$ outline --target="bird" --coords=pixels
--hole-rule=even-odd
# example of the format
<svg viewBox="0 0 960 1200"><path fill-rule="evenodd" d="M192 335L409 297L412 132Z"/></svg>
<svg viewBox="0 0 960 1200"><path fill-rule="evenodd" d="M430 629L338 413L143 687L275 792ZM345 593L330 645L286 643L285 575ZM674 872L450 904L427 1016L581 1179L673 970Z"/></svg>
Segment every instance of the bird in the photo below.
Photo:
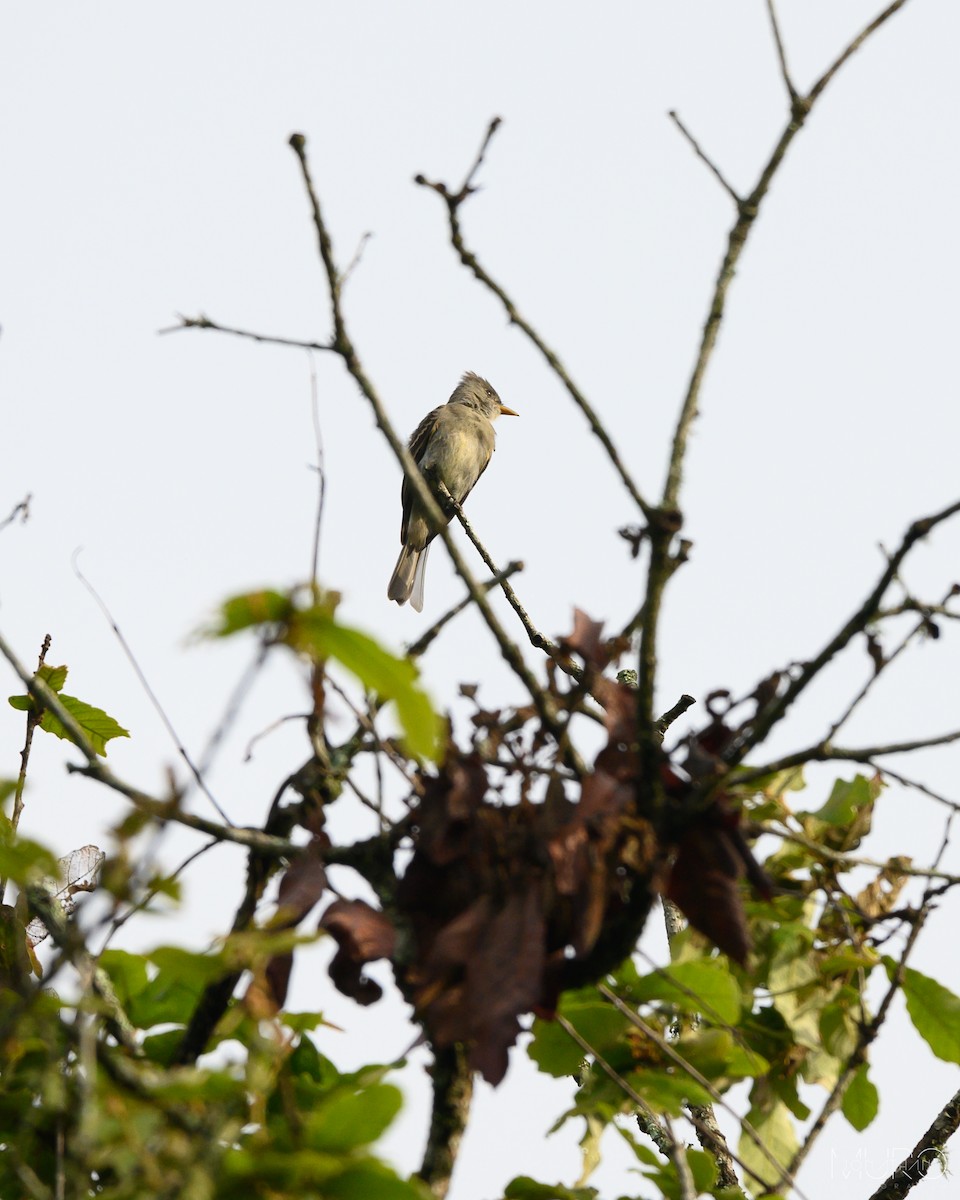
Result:
<svg viewBox="0 0 960 1200"><path fill-rule="evenodd" d="M490 383L473 372L465 372L447 403L432 410L423 420L410 438L409 450L426 478L441 481L457 503L462 504L488 465L495 447L495 434L492 423L501 415L519 416L516 411L504 405ZM404 476L401 493L402 509L401 536L402 549L389 583L387 597L402 606L409 600L417 612L423 611L424 573L429 545L436 534L409 480Z"/></svg>

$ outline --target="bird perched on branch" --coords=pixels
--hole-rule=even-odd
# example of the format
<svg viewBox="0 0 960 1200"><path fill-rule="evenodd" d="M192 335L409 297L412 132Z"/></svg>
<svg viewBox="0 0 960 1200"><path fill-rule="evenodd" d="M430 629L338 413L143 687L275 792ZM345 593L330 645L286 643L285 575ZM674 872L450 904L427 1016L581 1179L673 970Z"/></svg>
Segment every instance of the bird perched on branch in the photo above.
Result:
<svg viewBox="0 0 960 1200"><path fill-rule="evenodd" d="M492 386L473 372L466 372L448 402L427 415L411 437L408 448L429 483L442 482L455 501L462 504L489 463L495 446L495 434L492 424L500 415L519 415L503 404ZM402 486L401 552L388 587L388 598L403 606L409 599L417 612L422 611L427 550L438 530L432 526L409 480L405 476Z"/></svg>

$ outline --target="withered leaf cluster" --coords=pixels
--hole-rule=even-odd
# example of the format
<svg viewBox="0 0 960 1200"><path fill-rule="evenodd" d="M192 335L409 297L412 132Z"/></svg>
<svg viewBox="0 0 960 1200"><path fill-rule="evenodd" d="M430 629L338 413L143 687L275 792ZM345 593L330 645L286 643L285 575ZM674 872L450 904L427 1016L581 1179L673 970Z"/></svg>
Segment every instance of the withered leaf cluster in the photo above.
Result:
<svg viewBox="0 0 960 1200"><path fill-rule="evenodd" d="M471 1066L494 1085L502 1079L525 1013L552 1016L562 990L598 980L632 953L658 891L675 902L693 925L738 963L744 964L751 946L739 892L743 877L765 896L770 885L751 854L735 807L724 790L724 755L750 728L750 717L736 725L730 718L737 705L722 691L707 697L708 723L669 752L659 750L657 790L641 786L636 692L603 673L624 648L617 641L604 641L600 625L578 611L572 633L559 644L567 660L550 673L550 688L559 710L569 714L588 697L601 706L607 741L589 768L572 769L569 758L541 726L534 708L487 711L476 702L474 745L465 751L451 739L439 772L420 771L419 801L402 826L413 852L403 876L381 889L382 911L361 900L335 899L319 921L339 946L329 969L334 985L363 1005L380 999L381 987L363 973L367 963L386 958L430 1041L439 1048L463 1043ZM304 803L277 816L306 828L312 839L285 867L271 929L293 928L313 909L327 889L326 865L331 849L316 789L296 784ZM285 1003L293 953L275 954L252 986L257 1011L268 1012ZM780 677L770 677L749 698L757 712L777 694ZM536 800L532 782L547 779ZM569 670L572 655L582 660L583 668Z"/></svg>
<svg viewBox="0 0 960 1200"><path fill-rule="evenodd" d="M658 889L674 899L694 925L742 964L750 945L739 895L739 880L745 875L766 886L738 827L738 816L722 795L697 809L688 807L699 781L663 756L661 774L669 820L656 823L638 804L637 706L634 690L601 674L618 648L602 641L598 624L578 613L574 631L561 645L584 661L585 671L577 687L603 705L607 741L582 779L554 770L541 802L528 799L531 763L517 763L520 803L502 803L490 775L504 769L501 756L492 767L476 747L464 752L451 741L440 773L421 776L422 796L407 825L414 852L396 891L395 903L382 913L361 901L334 901L320 922L339 942L331 973L338 988L365 1004L379 998L380 988L362 974L366 962L389 957L400 985L434 1046L467 1045L470 1065L494 1085L501 1080L524 1013L551 1015L564 988L603 976L632 951ZM686 767L697 761L700 778L734 731L713 714L707 737L686 742ZM491 727L491 714L481 712L479 723ZM534 736L530 744L542 748L546 739Z"/></svg>

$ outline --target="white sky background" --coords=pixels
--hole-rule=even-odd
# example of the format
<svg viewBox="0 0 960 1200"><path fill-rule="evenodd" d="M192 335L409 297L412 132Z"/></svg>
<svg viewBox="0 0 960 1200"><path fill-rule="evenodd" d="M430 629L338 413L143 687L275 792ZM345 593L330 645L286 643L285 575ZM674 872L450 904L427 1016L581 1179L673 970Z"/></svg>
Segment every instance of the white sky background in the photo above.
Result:
<svg viewBox="0 0 960 1200"><path fill-rule="evenodd" d="M108 756L120 775L157 790L176 754L101 614L70 570L75 548L188 747L199 753L252 649L246 645L187 645L188 636L223 597L254 585L288 585L308 574L316 489L307 355L195 331L157 337L178 311L281 336L326 340L328 307L304 190L288 136L302 130L341 265L367 230L375 234L345 293L350 333L402 436L448 395L465 368L488 376L521 419L500 423L498 455L468 504L471 517L497 561L525 560L517 588L535 623L550 636L569 630L573 604L617 628L637 606L643 577L615 530L638 517L558 381L451 252L441 201L410 182L417 171L459 185L492 115L505 117L463 216L468 242L559 354L607 424L648 499L659 495L670 438L733 208L664 114L674 107L738 188L749 190L784 121L785 101L763 5L694 3L482 5L392 4L54 5L7 12L0 54L0 398L0 517L32 492L30 524L0 531L0 630L29 664L50 631L50 662L70 664L68 691L109 709L134 735ZM741 263L690 451L683 504L694 556L670 584L663 630L660 706L722 686L742 693L772 668L814 653L863 598L909 521L957 499L960 429L955 382L960 8L940 0L914 0L840 73L790 151ZM342 617L399 649L462 595L441 547L432 552L423 618L384 599L398 544L400 470L338 359L317 357L327 481L321 581L343 592ZM800 1179L808 1196L869 1195L957 1086L956 1070L936 1061L902 1019L874 1053L882 1115L860 1138L838 1117ZM520 1054L501 1090L481 1090L450 1198L492 1198L515 1173L573 1184L579 1171L574 1132L543 1138L571 1091L535 1077ZM308 754L301 727L290 722L241 761L249 737L307 702L296 668L278 660L250 699L210 781L234 821L261 823L277 784ZM949 629L892 669L845 734L848 745L927 736L957 727L957 637ZM104 837L122 807L101 789L64 775L65 746L36 739L24 825L62 853ZM410 1038L396 1002L361 1011L330 988L321 946L297 963L291 1006L321 1008L347 1032L319 1039L340 1065L400 1054ZM424 660L426 682L442 707L461 681L478 681L490 707L521 697L473 615L459 618ZM199 946L226 926L242 889L242 856L225 848L185 876L186 905L175 927L147 921L131 946L182 936ZM880 3L790 2L781 12L794 77L805 88ZM888 792L867 851L931 857L942 831L942 813L913 793ZM858 648L814 690L770 748L782 752L816 740L870 667ZM916 594L933 601L959 576L960 524L916 550L905 573ZM426 1128L422 1058L401 1079L412 1104L384 1149L404 1171L417 1166ZM913 963L960 991L949 909L931 922ZM608 1198L638 1188L614 1137L593 1182ZM918 758L913 772L955 795L956 750ZM16 774L23 719L1 706L2 776ZM173 832L160 849L170 865L196 843ZM807 797L816 808L835 772L823 772ZM937 1175L913 1194L935 1197L951 1186Z"/></svg>

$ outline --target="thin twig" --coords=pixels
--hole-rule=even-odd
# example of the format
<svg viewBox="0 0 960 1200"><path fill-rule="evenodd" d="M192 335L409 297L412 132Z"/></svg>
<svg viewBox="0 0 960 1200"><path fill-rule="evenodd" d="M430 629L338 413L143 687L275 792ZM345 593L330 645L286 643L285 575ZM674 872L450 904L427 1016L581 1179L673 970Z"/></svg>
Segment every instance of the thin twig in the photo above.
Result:
<svg viewBox="0 0 960 1200"><path fill-rule="evenodd" d="M942 881L952 885L960 885L960 876L942 871L935 867L916 867L906 861L890 859L883 861L830 849L822 843L795 831L781 828L769 822L756 822L751 825L751 832L770 835L803 847L822 860L844 870L859 867L880 871L892 869L903 875L917 878Z"/></svg>
<svg viewBox="0 0 960 1200"><path fill-rule="evenodd" d="M322 432L320 422L317 380L314 358L310 355L310 379L311 411L317 456L316 468L318 483L317 508L315 518L311 565L311 579L315 603L319 592L318 576L322 521L326 489L326 481Z"/></svg>
<svg viewBox="0 0 960 1200"><path fill-rule="evenodd" d="M789 1177L793 1179L815 1144L831 1116L840 1108L846 1091L860 1067L866 1060L867 1051L886 1019L888 1011L895 996L901 989L907 962L914 948L922 928L930 914L934 893L928 889L914 919L912 926L892 979L872 1020L860 1026L856 1047L807 1133L803 1143L797 1150L789 1166Z"/></svg>
<svg viewBox="0 0 960 1200"><path fill-rule="evenodd" d="M437 480L436 487L444 502L452 508L468 538L480 555L486 566L497 576L501 576L500 587L524 628L530 642L535 648L544 650L547 654L556 659L567 673L578 679L582 678L583 671L569 660L568 656L562 654L559 646L534 627L525 608L519 601L514 590L497 567L486 548L480 540L463 511L462 507L454 498L441 480Z"/></svg>
<svg viewBox="0 0 960 1200"><path fill-rule="evenodd" d="M179 755L187 767L195 782L221 818L228 824L232 823L228 815L217 801L184 745L159 699L153 689L126 639L107 605L79 567L77 559L79 551L73 554L72 562L73 572L92 597L110 626L138 680L174 744Z"/></svg>
<svg viewBox="0 0 960 1200"><path fill-rule="evenodd" d="M17 830L24 806L23 796L34 732L42 717L42 708L32 707L26 712L26 727L24 745L20 755L21 763L14 794L14 803L10 819L13 830ZM46 634L42 643L37 666L37 674L44 664L45 658L51 644L51 634ZM4 876L0 880L0 905L4 902L8 879Z"/></svg>
<svg viewBox="0 0 960 1200"><path fill-rule="evenodd" d="M667 730L676 720L692 706L696 704L696 699L688 694L684 693L673 707L664 713L656 722L656 728L661 734L665 734Z"/></svg>
<svg viewBox="0 0 960 1200"><path fill-rule="evenodd" d="M678 1190L678 1200L696 1200L699 1190L695 1184L688 1160L686 1156L686 1149L682 1142L678 1140L674 1133L672 1123L668 1115L664 1114L663 1120L668 1134L670 1148L668 1153L676 1174Z"/></svg>
<svg viewBox="0 0 960 1200"><path fill-rule="evenodd" d="M766 0L768 13L776 46L782 79L787 90L791 105L795 104L799 98L799 94L792 80L788 67L784 43L781 33L775 7L774 0Z"/></svg>
<svg viewBox="0 0 960 1200"><path fill-rule="evenodd" d="M750 750L764 741L774 726L784 717L791 706L823 668L858 634L869 624L879 609L882 598L906 556L917 542L928 535L937 526L960 512L960 500L928 517L915 520L906 531L896 552L890 556L885 568L874 587L859 608L815 657L804 665L781 694L760 711L750 727L748 734L736 740L723 755L725 763L731 767L739 764Z"/></svg>
<svg viewBox="0 0 960 1200"><path fill-rule="evenodd" d="M960 730L929 738L857 748L835 747L825 740L758 767L752 767L742 774L736 776L737 785L748 785L768 775L812 762L846 761L873 766L878 770L885 770L884 766L874 763L878 756L892 754L909 753L917 750L952 744L960 739Z"/></svg>
<svg viewBox="0 0 960 1200"><path fill-rule="evenodd" d="M710 1095L713 1102L729 1112L740 1124L744 1132L754 1143L760 1153L777 1172L781 1180L789 1182L788 1170L768 1149L757 1131L748 1120L739 1116L709 1080L690 1063L652 1026L605 984L600 982L597 990L624 1015L628 1021L639 1029L672 1061L687 1075ZM750 1174L759 1179L744 1163L735 1158L738 1165ZM798 1195L802 1197L803 1193L797 1189Z"/></svg>
<svg viewBox="0 0 960 1200"><path fill-rule="evenodd" d="M322 352L330 352L334 350L333 345L265 334L223 325L213 321L202 314L196 317L186 317L178 314L180 324L158 330L159 335L171 334L187 329L208 329L261 343L278 345Z"/></svg>
<svg viewBox="0 0 960 1200"><path fill-rule="evenodd" d="M436 621L413 643L408 646L406 652L409 657L414 658L422 656L445 626L472 603L472 597L469 593L464 599L452 607ZM481 585L487 592L492 590L514 574L524 569L524 563L516 560L509 563L502 571L498 571L491 579L484 581Z"/></svg>
<svg viewBox="0 0 960 1200"><path fill-rule="evenodd" d="M858 692L850 701L846 708L834 722L824 740L828 743L846 723L865 698L877 680L907 648L917 636L925 632L929 627L930 610L916 604L916 610L921 612L920 620L916 624L901 640L891 653L883 655L882 660ZM935 606L942 610L954 592L952 586L940 606ZM882 619L889 614L879 610L875 620ZM900 611L907 611L903 605ZM897 609L890 612L896 613Z"/></svg>
<svg viewBox="0 0 960 1200"><path fill-rule="evenodd" d="M265 663L269 646L265 641L261 641L254 658L242 673L228 700L218 724L210 736L200 758L199 769L202 776L206 776L212 768L216 756L238 716L244 701L252 688L253 682Z"/></svg>
<svg viewBox="0 0 960 1200"><path fill-rule="evenodd" d="M611 1065L601 1054L585 1040L563 1014L558 1013L555 1018L558 1024L571 1038L624 1093L633 1102L644 1120L640 1127L650 1137L665 1156L669 1157L671 1138L662 1125L659 1115Z"/></svg>
<svg viewBox="0 0 960 1200"><path fill-rule="evenodd" d="M184 859L169 875L165 875L144 892L143 896L128 907L124 913L114 917L111 921L99 953L105 949L117 931L135 915L143 910L157 894L175 880L191 865L210 850L222 843L217 839L211 839Z"/></svg>
<svg viewBox="0 0 960 1200"><path fill-rule="evenodd" d="M903 786L917 791L938 803L954 811L960 811L960 802L949 799L926 785L884 765L880 770L884 777L888 777Z"/></svg>
<svg viewBox="0 0 960 1200"><path fill-rule="evenodd" d="M0 634L0 654L6 659L34 699L55 715L70 739L86 759L86 765L68 764L67 770L94 779L128 799L138 810L160 823L173 822L224 841L228 841L251 848L271 857L281 857L297 851L299 847L285 839L275 838L253 828L223 824L184 812L179 808L178 798L162 801L121 780L106 766L73 716L63 705L56 693L41 679L36 677L24 667L4 638Z"/></svg>
<svg viewBox="0 0 960 1200"><path fill-rule="evenodd" d="M25 498L14 506L9 515L0 522L0 531L15 521L19 515L21 518L21 524L25 524L29 518L29 508L32 497L32 495L28 493Z"/></svg>
<svg viewBox="0 0 960 1200"><path fill-rule="evenodd" d="M744 200L726 178L720 169L705 152L681 119L675 110L670 110L667 115L671 119L688 142L695 153L708 168L731 198L738 210Z"/></svg>
<svg viewBox="0 0 960 1200"><path fill-rule="evenodd" d="M649 523L650 557L643 609L638 670L638 738L641 769L640 809L656 819L663 808L663 793L656 764L659 748L654 730L655 692L659 622L663 593L673 569L671 543L682 521L678 508L687 445L699 408L700 394L725 313L728 290L763 201L793 139L802 128L812 107L841 66L873 31L877 29L907 1L896 0L850 42L807 95L793 103L790 116L752 191L739 203L737 217L729 233L726 248L715 282L695 361L676 424L661 502Z"/></svg>
<svg viewBox="0 0 960 1200"><path fill-rule="evenodd" d="M651 509L639 491L598 415L572 379L558 356L534 328L520 313L515 303L507 293L480 264L475 254L466 247L459 218L459 208L475 190L472 181L492 137L501 122L499 117L490 123L479 154L460 188L455 192L442 182L429 180L422 173L415 176L415 183L433 190L444 200L447 208L451 242L461 261L501 302L511 323L516 325L538 349L587 420L594 435L598 438L615 470L639 509L649 518Z"/></svg>
<svg viewBox="0 0 960 1200"><path fill-rule="evenodd" d="M361 235L357 248L347 266L343 271L341 277L341 290L346 284L353 273L358 266L362 258L364 250L368 242L373 236L371 232L367 231Z"/></svg>
<svg viewBox="0 0 960 1200"><path fill-rule="evenodd" d="M872 34L884 24L899 10L906 4L907 0L895 0L872 21L865 26L817 81L804 99L808 111L838 71Z"/></svg>

